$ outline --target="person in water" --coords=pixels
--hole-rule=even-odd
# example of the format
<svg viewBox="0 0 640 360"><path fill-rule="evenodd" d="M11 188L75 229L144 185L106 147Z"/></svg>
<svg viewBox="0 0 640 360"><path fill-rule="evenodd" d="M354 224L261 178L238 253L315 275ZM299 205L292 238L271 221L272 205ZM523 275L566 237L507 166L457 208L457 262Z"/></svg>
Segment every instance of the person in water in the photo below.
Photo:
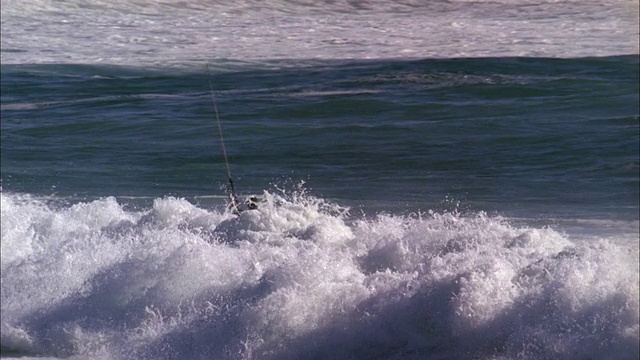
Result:
<svg viewBox="0 0 640 360"><path fill-rule="evenodd" d="M258 207L258 203L257 205L258 199L256 196L250 196L245 202L247 209L252 210L257 209Z"/></svg>
<svg viewBox="0 0 640 360"><path fill-rule="evenodd" d="M230 194L229 200L226 207L230 208L234 215L238 215L242 212L246 210L254 210L258 208L258 198L255 196L251 196L244 201L244 203L240 203L235 195L236 194Z"/></svg>

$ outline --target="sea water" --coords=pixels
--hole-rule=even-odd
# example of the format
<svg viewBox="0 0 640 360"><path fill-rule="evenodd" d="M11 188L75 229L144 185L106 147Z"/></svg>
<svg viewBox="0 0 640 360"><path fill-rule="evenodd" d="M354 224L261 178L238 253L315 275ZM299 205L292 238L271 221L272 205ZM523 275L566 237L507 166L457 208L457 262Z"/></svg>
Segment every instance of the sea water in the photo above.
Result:
<svg viewBox="0 0 640 360"><path fill-rule="evenodd" d="M639 355L639 77L637 1L302 1L241 1L230 4L213 1L2 1L1 164L1 357L98 359L637 359ZM231 173L239 198L258 194L260 208L234 215L225 207L227 176L213 102L218 110Z"/></svg>

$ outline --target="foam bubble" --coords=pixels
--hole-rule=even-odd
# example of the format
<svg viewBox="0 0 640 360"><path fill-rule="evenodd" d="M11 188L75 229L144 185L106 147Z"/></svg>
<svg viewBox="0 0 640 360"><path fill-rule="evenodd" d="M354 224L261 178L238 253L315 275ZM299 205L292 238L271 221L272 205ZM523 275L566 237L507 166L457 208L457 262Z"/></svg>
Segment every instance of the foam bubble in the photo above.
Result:
<svg viewBox="0 0 640 360"><path fill-rule="evenodd" d="M206 209L179 198L157 198L149 209L130 210L114 197L66 205L2 192L2 347L23 355L74 356L101 358L213 357L222 359L319 357L406 358L442 357L511 358L635 358L638 354L638 275L637 244L622 242L614 235L598 239L575 239L554 229L512 224L504 218L484 214L432 213L398 216L381 214L371 217L352 217L346 209L300 191L265 192L258 210L246 211L236 217L220 208Z"/></svg>
<svg viewBox="0 0 640 360"><path fill-rule="evenodd" d="M237 1L232 4L216 1L135 1L67 1L63 3L47 0L25 2L2 0L2 64L60 63L105 64L136 66L203 66L213 59L233 59L251 62L262 62L266 59L362 59L511 56L563 57L604 56L638 53L637 10L637 1L508 1L474 1L471 7L467 1L404 2L390 1L336 1L316 3L295 1Z"/></svg>

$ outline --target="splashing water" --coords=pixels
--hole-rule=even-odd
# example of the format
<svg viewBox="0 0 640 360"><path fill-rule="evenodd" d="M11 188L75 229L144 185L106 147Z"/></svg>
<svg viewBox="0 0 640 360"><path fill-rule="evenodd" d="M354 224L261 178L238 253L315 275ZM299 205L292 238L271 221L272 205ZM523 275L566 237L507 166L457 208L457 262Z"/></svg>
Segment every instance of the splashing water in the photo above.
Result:
<svg viewBox="0 0 640 360"><path fill-rule="evenodd" d="M483 358L566 358L605 357L633 358L638 356L638 277L637 242L630 245L606 239L580 243L553 229L511 225L505 218L483 214L425 213L406 216L381 215L354 218L346 209L300 190L264 192L259 209L244 212L238 218L218 208L204 209L182 198L156 198L150 208L134 210L112 197L67 206L18 194L2 193L2 354L103 358L212 358L233 359L266 358L444 358L465 356Z"/></svg>

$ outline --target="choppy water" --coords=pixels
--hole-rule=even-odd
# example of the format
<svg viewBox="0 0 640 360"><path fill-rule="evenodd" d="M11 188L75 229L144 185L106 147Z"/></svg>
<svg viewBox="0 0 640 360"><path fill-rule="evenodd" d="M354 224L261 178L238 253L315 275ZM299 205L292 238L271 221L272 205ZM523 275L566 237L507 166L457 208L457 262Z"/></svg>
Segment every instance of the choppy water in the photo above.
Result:
<svg viewBox="0 0 640 360"><path fill-rule="evenodd" d="M2 166L1 355L117 359L479 358L483 359L638 358L639 122L637 20L630 11L638 2L400 2L240 2L232 6L208 2L18 2L2 0L1 161ZM234 216L225 210L223 186L226 180L208 83L214 88L234 180L240 195L260 194L260 209Z"/></svg>

